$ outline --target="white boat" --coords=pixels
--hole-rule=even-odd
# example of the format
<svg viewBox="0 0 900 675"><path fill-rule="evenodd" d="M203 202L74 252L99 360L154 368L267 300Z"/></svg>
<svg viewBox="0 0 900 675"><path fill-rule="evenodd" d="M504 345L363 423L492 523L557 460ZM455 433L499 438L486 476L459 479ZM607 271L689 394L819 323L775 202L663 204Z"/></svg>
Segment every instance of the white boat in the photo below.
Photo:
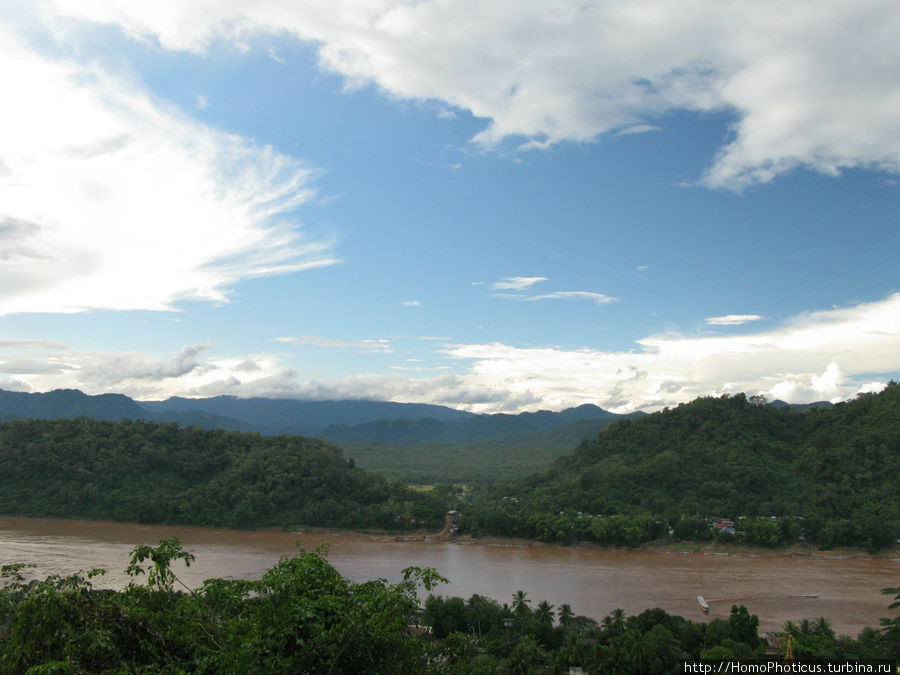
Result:
<svg viewBox="0 0 900 675"><path fill-rule="evenodd" d="M705 600L703 596L697 596L697 601L700 607L704 613L709 613L709 603Z"/></svg>

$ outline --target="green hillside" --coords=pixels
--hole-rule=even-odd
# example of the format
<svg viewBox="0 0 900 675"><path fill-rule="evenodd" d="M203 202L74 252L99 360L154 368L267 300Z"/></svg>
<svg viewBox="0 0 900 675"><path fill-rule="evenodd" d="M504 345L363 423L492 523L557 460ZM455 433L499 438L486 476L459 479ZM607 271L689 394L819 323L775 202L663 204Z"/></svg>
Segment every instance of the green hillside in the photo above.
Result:
<svg viewBox="0 0 900 675"><path fill-rule="evenodd" d="M471 531L555 539L578 538L629 542L652 538L672 527L678 532L692 531L697 537L705 534L704 518L716 516L748 521L744 529L762 528L755 519L776 517L779 531L757 536L764 541L787 541L797 533L825 545L860 544L875 548L891 543L900 535L900 495L896 489L900 466L900 386L892 382L881 394L862 394L853 401L800 413L790 408L759 405L742 395L704 398L633 421L622 421L601 432L593 442L583 442L574 453L557 461L549 470L520 479L495 483L488 500L470 509L465 524Z"/></svg>
<svg viewBox="0 0 900 675"><path fill-rule="evenodd" d="M577 420L549 430L520 435L512 439L498 440L474 440L454 443L420 442L415 445L397 445L368 441L340 443L348 457L354 458L359 466L405 482L430 484L439 483L487 484L499 478L515 478L543 470L558 458L569 453L582 439L594 437L602 429L617 421L620 417L611 417L607 419Z"/></svg>
<svg viewBox="0 0 900 675"><path fill-rule="evenodd" d="M340 449L325 442L292 436L265 437L255 433L212 431L139 421L105 422L83 418L72 420L25 420L0 423L0 513L11 515L109 519L135 522L248 527L308 525L395 529L442 526L445 506L436 494L421 494L355 467L352 460L344 460Z"/></svg>

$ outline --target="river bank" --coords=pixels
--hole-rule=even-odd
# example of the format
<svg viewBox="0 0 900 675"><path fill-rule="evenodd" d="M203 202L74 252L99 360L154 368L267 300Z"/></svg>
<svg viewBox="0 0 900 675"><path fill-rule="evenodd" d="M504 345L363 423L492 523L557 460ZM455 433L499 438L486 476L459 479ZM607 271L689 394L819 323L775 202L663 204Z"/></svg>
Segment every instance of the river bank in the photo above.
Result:
<svg viewBox="0 0 900 675"><path fill-rule="evenodd" d="M0 562L35 562L34 578L101 567L109 573L94 580L100 587L121 588L132 580L124 573L133 547L177 536L197 560L178 574L192 588L211 578L257 579L283 555L294 555L298 545L308 550L325 545L329 561L345 576L356 581L384 578L398 583L406 566L432 567L451 581L434 592L467 598L475 593L506 602L520 589L535 603L544 599L557 606L567 602L576 612L599 620L618 607L633 615L655 607L698 621L727 618L733 604L742 604L760 618L760 631L777 630L787 621L827 617L838 634L856 635L864 626L878 627L879 619L896 613L887 609L890 600L880 589L899 585L900 557L863 556L860 552L829 551L806 555L806 550L750 552L716 547L685 550L683 544L661 544L633 550L604 549L593 545L562 547L544 543L513 540L459 538L453 541L397 541L388 534L363 534L334 530L291 532L276 530L242 530L0 517ZM699 611L696 596L703 595L711 606L709 615Z"/></svg>
<svg viewBox="0 0 900 675"><path fill-rule="evenodd" d="M889 560L900 559L900 547L895 546L887 547L874 554L863 549L850 547L825 549L806 543L797 543L790 546L767 548L741 543L702 542L659 540L645 543L635 548L605 546L591 542L577 542L565 545L559 543L504 537L474 537L463 535L448 540L457 544L522 548L545 547L566 550L583 550L713 555L756 557L779 557L842 560L848 559L863 560L880 559ZM406 539L408 541L421 540L425 542L434 541L426 533Z"/></svg>
<svg viewBox="0 0 900 675"><path fill-rule="evenodd" d="M758 557L782 557L839 560L900 560L900 545L886 547L873 554L860 547L848 547L824 549L808 543L799 542L789 546L761 547L739 542L679 541L661 539L644 543L634 548L609 546L587 541L579 541L568 544L510 537L458 535L449 536L446 528L440 532L426 531L348 530L330 527L300 526L290 528L268 527L242 529L225 527L147 524L122 521L102 521L74 518L48 518L0 515L0 521L7 519L41 522L82 523L87 530L92 530L94 525L114 524L139 528L185 528L189 530L214 530L246 533L261 532L282 533L323 537L368 537L377 542L420 543L430 544L444 542L467 546L486 546L520 548L544 548L566 550L666 553Z"/></svg>

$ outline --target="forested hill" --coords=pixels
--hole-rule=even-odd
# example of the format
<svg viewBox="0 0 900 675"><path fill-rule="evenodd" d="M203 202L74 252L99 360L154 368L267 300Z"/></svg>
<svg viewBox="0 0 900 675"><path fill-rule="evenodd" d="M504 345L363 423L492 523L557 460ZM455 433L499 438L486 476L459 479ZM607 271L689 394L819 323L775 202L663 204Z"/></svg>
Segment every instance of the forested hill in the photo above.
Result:
<svg viewBox="0 0 900 675"><path fill-rule="evenodd" d="M574 453L557 461L548 471L518 480L495 483L492 501L471 511L467 526L477 531L556 539L572 537L603 539L600 514L634 518L645 515L645 522L671 524L714 516L732 518L760 516L803 517L802 523L795 523L810 540L831 544L861 543L877 547L894 541L900 534L900 491L896 490L900 467L900 386L892 382L881 394L864 394L849 402L799 413L788 408L753 404L744 395L704 398L633 421L622 421L608 427L593 442L583 442Z"/></svg>
<svg viewBox="0 0 900 675"><path fill-rule="evenodd" d="M438 493L421 494L357 468L343 457L340 449L324 442L291 436L266 437L253 433L213 431L140 421L108 422L82 418L73 420L13 420L0 425L0 514L9 515L88 518L154 523L230 526L234 527L316 525L356 528L378 527L396 529L442 526L445 506Z"/></svg>
<svg viewBox="0 0 900 675"><path fill-rule="evenodd" d="M94 396L75 390L60 390L44 393L0 392L0 422L12 419L63 419L85 417L115 421L143 419L151 421L275 435L288 434L322 438L337 444L362 467L408 482L431 484L452 482L486 484L500 476L521 476L547 467L553 460L567 452L583 438L594 436L600 428L624 417L639 417L645 414L616 415L589 403L558 412L540 411L515 414L475 414L437 405L358 400L317 401L223 396L195 399L173 397L163 401L139 402L122 395L109 394Z"/></svg>
<svg viewBox="0 0 900 675"><path fill-rule="evenodd" d="M0 414L5 418L41 418L46 419L88 417L105 420L115 421L128 418L136 419L146 415L143 410L132 398L119 394L106 394L90 396L76 390L56 390L44 393L28 393L8 391L0 389Z"/></svg>

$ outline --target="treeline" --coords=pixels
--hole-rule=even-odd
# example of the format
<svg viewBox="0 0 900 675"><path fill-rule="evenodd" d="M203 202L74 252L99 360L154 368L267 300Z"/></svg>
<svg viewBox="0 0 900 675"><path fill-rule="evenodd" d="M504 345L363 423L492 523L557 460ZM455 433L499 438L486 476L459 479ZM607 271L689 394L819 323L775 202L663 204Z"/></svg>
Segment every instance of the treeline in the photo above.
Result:
<svg viewBox="0 0 900 675"><path fill-rule="evenodd" d="M3 566L0 588L0 672L7 673L301 673L565 673L579 666L587 673L678 673L685 661L765 658L782 661L789 642L795 659L801 663L827 659L896 659L900 656L900 618L882 620L883 631L865 628L856 639L836 636L827 620L789 622L771 645L758 635L758 618L742 606L732 606L729 617L699 624L654 608L632 617L617 609L599 621L575 614L568 604L533 603L522 591L514 594L510 605L477 595L468 598L429 596L423 606L417 595L420 585L430 592L443 579L432 569L408 568L399 584L380 580L356 584L345 579L316 551L283 558L257 581L209 579L195 590L180 586L176 569L194 560L175 538L135 548L127 571L135 579L122 591L96 590L90 579L100 571L28 581L24 564ZM146 572L147 586L135 583Z"/></svg>
<svg viewBox="0 0 900 675"><path fill-rule="evenodd" d="M81 418L73 420L25 420L0 423L0 514L25 516L108 519L128 522L243 527L304 525L397 530L440 527L443 523L446 495L440 491L422 494L355 467L352 460L344 460L340 449L322 441L293 436L265 437L260 434L215 430L139 421L107 422Z"/></svg>
<svg viewBox="0 0 900 675"><path fill-rule="evenodd" d="M789 641L795 660L808 663L825 660L885 660L897 658L900 645L900 622L885 619L883 632L867 627L855 638L835 635L827 618L786 623L782 631L765 639L758 634L759 618L742 605L732 606L728 619L716 617L707 623L694 622L656 608L629 617L622 609L614 610L598 623L594 618L575 614L567 603L557 607L545 600L534 605L521 590L513 595L510 605L475 594L468 599L431 596L425 602L422 620L433 628L434 637L443 641L442 652L446 662L459 669L448 672L511 673L566 673L578 665L587 673L682 673L682 663L741 659L782 661Z"/></svg>
<svg viewBox="0 0 900 675"><path fill-rule="evenodd" d="M861 394L853 401L801 413L747 399L743 394L701 399L636 420L616 423L544 472L518 480L498 481L467 509L461 527L470 533L527 537L549 541L590 540L608 544L633 545L671 533L674 538L693 539L734 536L759 545L791 544L801 537L823 546L860 545L875 551L900 537L900 498L895 481L900 472L900 386L892 382L879 394ZM714 517L733 519L735 533L710 528Z"/></svg>

